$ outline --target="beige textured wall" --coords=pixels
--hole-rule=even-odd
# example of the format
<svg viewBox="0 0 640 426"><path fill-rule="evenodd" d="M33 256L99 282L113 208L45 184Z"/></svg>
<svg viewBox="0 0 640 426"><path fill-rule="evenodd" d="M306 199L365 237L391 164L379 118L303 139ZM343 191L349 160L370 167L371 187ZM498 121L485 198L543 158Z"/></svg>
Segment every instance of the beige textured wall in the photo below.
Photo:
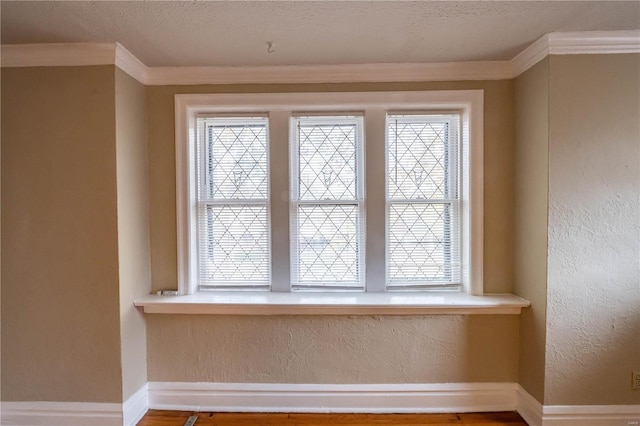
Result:
<svg viewBox="0 0 640 426"><path fill-rule="evenodd" d="M148 380L195 381L325 383L517 381L544 404L639 404L640 393L630 390L629 372L640 369L640 64L640 55L552 56L514 81L385 84L143 87L113 67L2 68L2 119L1 178L2 200L1 400L8 401L30 400L122 402L145 381L144 358L148 356ZM147 292L150 267L154 288L176 288L174 130L173 97L175 93L366 90L435 90L440 89L485 89L485 287L488 292L515 292L532 300L532 308L521 316L308 317L147 316L146 346L142 316L129 306L132 299ZM548 265L542 253L547 241L545 179L548 175ZM147 201L146 155L149 163L149 207ZM150 240L151 266L145 241ZM548 289L543 284L548 270Z"/></svg>
<svg viewBox="0 0 640 426"><path fill-rule="evenodd" d="M544 386L546 322L547 252L548 178L548 104L549 62L546 58L515 79L516 140L515 157L515 197L514 260L515 272L514 293L530 301L531 308L523 310L520 318L519 381L526 391L542 403L544 396Z"/></svg>
<svg viewBox="0 0 640 426"><path fill-rule="evenodd" d="M283 316L279 317L162 315L148 315L149 377L152 381L287 383L428 383L455 382L511 382L517 380L517 356L518 316L435 316L405 317L399 316L371 317L361 316L347 317Z"/></svg>
<svg viewBox="0 0 640 426"><path fill-rule="evenodd" d="M92 66L88 67L6 68L1 69L2 135L2 355L2 401L71 401L122 402L118 301L118 250L117 231L114 66Z"/></svg>
<svg viewBox="0 0 640 426"><path fill-rule="evenodd" d="M395 383L409 382L476 381L517 381L518 359L518 317L474 317L444 316L399 318L359 317L354 318L304 317L175 317L148 315L147 322L149 380L254 382ZM472 82L284 85L194 86L148 86L148 101L152 279L154 289L176 288L175 162L174 151L174 94L179 93L205 93L422 90L485 89L485 261L485 291L490 292L511 292L513 281L513 227L514 81Z"/></svg>
<svg viewBox="0 0 640 426"><path fill-rule="evenodd" d="M148 162L146 132L146 87L116 67L115 83L117 182L119 266L120 327L122 360L123 400L128 398L147 382L146 343L146 329L144 315L133 306L133 301L148 294L150 290L150 254L148 192Z"/></svg>
<svg viewBox="0 0 640 426"><path fill-rule="evenodd" d="M549 124L549 226L548 305L545 404L640 404L640 392L630 390L630 373L640 368L640 54L621 55L574 55L550 57Z"/></svg>

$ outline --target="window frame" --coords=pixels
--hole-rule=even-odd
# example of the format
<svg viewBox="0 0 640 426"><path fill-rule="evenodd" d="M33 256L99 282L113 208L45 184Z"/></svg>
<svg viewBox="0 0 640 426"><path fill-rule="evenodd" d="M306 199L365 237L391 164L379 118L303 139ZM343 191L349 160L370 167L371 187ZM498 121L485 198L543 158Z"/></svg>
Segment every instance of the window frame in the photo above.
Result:
<svg viewBox="0 0 640 426"><path fill-rule="evenodd" d="M362 92L223 94L181 94L175 96L175 132L178 287L180 295L197 293L196 225L194 204L196 191L196 118L198 114L267 114L269 118L269 140L271 211L271 292L290 292L291 281L289 227L289 167L271 167L278 158L289 158L289 119L293 113L337 113L358 112L364 114L365 150L365 188L386 184L386 167L385 158L387 113L409 111L460 110L462 119L460 144L462 167L460 187L461 194L462 292L472 295L483 295L483 90L453 90L448 91ZM367 191L365 199L365 249L367 260L364 266L367 293L386 292L386 264L384 260L386 233L385 191ZM286 223L274 220L277 215L286 216ZM284 195L281 188L287 188Z"/></svg>
<svg viewBox="0 0 640 426"><path fill-rule="evenodd" d="M405 112L387 111L387 137L385 149L386 159L385 166L386 178L385 197L385 207L386 219L385 223L386 241L386 283L388 291L432 291L436 290L455 291L459 290L462 284L452 283L430 283L425 279L407 280L398 280L393 283L390 270L391 234L391 222L390 217L392 206L401 204L405 205L450 204L455 218L450 220L453 224L453 233L455 237L450 240L450 244L454 247L452 257L460 262L462 257L462 246L461 242L462 236L458 237L462 223L462 214L460 214L461 192L460 188L462 167L461 136L462 115L459 110L447 110L437 111L432 110L428 111L415 111ZM390 188L391 179L389 175L391 162L390 153L391 142L389 136L390 119L397 116L407 123L412 122L416 124L421 122L420 118L426 118L431 122L447 122L451 127L453 115L457 116L457 126L448 132L454 133L455 144L446 146L449 159L453 156L455 160L450 162L454 172L446 172L447 188L455 190L454 197L446 197L441 199L427 198L391 197Z"/></svg>
<svg viewBox="0 0 640 426"><path fill-rule="evenodd" d="M298 291L323 291L323 285L305 285L300 283L295 275L298 271L298 218L298 207L308 205L357 205L359 224L356 230L356 237L358 241L357 270L358 279L357 286L342 286L338 283L325 283L327 292L332 291L366 291L366 277L365 273L366 257L366 216L365 211L366 189L364 173L365 169L364 160L365 155L364 140L364 115L351 113L305 114L293 114L290 118L289 148L290 152L290 180L289 184L290 196L290 250L291 274L290 278L291 292ZM294 134L297 125L302 120L319 124L336 124L340 121L346 123L351 122L356 125L355 156L355 197L351 199L305 200L299 198L299 159L300 140Z"/></svg>
<svg viewBox="0 0 640 426"><path fill-rule="evenodd" d="M226 114L197 114L196 119L197 130L196 137L196 148L195 152L196 158L196 174L197 178L196 185L196 221L204 219L200 210L204 206L233 206L237 207L264 206L266 217L266 238L268 246L267 257L267 271L268 277L266 282L247 282L245 287L239 287L231 281L218 289L237 290L251 289L258 291L270 289L271 273L271 266L270 261L271 257L270 194L269 178L270 174L269 139L268 135L269 123L268 116L264 115L259 116L239 114L230 115ZM264 120L266 133L265 153L266 189L263 199L259 197L245 198L226 198L219 196L207 195L209 188L208 174L206 172L210 155L207 134L208 128L216 123L228 125L237 124L247 124ZM196 244L196 252L198 267L198 277L202 276L199 269L203 260L202 255L203 246ZM203 223L196 223L197 234L201 230L197 227L203 227ZM201 283L201 287L212 287L214 286ZM201 129L198 124L198 120L203 120Z"/></svg>

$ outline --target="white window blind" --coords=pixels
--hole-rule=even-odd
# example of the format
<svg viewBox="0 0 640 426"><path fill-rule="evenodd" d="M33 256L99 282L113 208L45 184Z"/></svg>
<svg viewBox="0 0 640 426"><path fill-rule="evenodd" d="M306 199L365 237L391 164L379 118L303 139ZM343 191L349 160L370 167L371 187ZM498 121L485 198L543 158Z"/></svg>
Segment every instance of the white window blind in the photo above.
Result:
<svg viewBox="0 0 640 426"><path fill-rule="evenodd" d="M291 242L292 286L293 290L331 289L364 290L363 197L363 121L361 116L306 117L294 117L291 121L291 163L292 167L291 192Z"/></svg>
<svg viewBox="0 0 640 426"><path fill-rule="evenodd" d="M268 157L268 119L264 117L198 117L197 166L197 231L198 289L268 289L270 282L269 176Z"/></svg>
<svg viewBox="0 0 640 426"><path fill-rule="evenodd" d="M461 286L460 201L459 175L460 167L460 113L444 114L420 114L388 115L387 121L387 289L446 288Z"/></svg>

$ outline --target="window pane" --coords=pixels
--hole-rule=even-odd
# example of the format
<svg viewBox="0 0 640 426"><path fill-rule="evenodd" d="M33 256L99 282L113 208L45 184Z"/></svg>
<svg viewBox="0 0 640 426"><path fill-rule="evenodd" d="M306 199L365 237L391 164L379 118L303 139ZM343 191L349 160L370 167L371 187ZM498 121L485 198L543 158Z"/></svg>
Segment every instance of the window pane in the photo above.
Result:
<svg viewBox="0 0 640 426"><path fill-rule="evenodd" d="M389 228L388 273L390 283L415 280L428 281L436 283L445 283L457 278L452 276L452 267L457 261L452 250L451 237L451 231L452 213L450 204L391 203L389 207Z"/></svg>
<svg viewBox="0 0 640 426"><path fill-rule="evenodd" d="M388 189L390 198L417 199L448 198L452 196L448 183L447 175L449 168L449 122L428 118L407 118L390 116L388 122Z"/></svg>
<svg viewBox="0 0 640 426"><path fill-rule="evenodd" d="M208 205L202 208L204 218L201 222L199 240L200 281L201 285L220 284L224 285L239 284L268 284L270 271L269 258L269 243L268 214L266 206Z"/></svg>
<svg viewBox="0 0 640 426"><path fill-rule="evenodd" d="M389 115L387 121L387 209L387 283L390 288L442 285L455 286L460 284L460 249L458 187L458 166L459 113L443 114Z"/></svg>
<svg viewBox="0 0 640 426"><path fill-rule="evenodd" d="M357 205L316 205L309 204L298 206L298 230L297 234L298 258L298 275L297 280L300 285L330 285L353 286L359 287L359 273L358 262L360 245L357 233L359 226L359 209Z"/></svg>
<svg viewBox="0 0 640 426"><path fill-rule="evenodd" d="M256 198L263 199L267 198L268 191L267 140L268 132L266 119L241 119L242 122L220 119L211 119L207 122L206 131L207 148L206 146L207 163L206 172L207 196L213 199L249 199Z"/></svg>
<svg viewBox="0 0 640 426"><path fill-rule="evenodd" d="M357 158L357 127L355 123L343 124L332 123L328 124L299 122L298 129L298 148L299 182L298 192L300 200L333 200L356 199L357 193L356 170Z"/></svg>

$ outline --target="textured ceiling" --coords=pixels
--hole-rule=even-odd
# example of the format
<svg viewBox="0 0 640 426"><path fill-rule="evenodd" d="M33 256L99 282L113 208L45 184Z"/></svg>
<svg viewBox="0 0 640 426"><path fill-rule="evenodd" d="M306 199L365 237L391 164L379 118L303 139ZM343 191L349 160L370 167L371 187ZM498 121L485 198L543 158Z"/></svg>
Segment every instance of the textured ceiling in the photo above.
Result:
<svg viewBox="0 0 640 426"><path fill-rule="evenodd" d="M117 2L53 1L49 2L1 1L1 40L3 44L24 43L49 43L118 41L148 66L246 65L331 64L436 62L510 59L545 33L557 31L580 31L640 29L640 2L557 2L553 1L469 2L414 2L392 1L358 2L301 1L297 2L270 1L252 2L175 1L171 2L141 1ZM274 53L267 53L267 41L273 42Z"/></svg>

